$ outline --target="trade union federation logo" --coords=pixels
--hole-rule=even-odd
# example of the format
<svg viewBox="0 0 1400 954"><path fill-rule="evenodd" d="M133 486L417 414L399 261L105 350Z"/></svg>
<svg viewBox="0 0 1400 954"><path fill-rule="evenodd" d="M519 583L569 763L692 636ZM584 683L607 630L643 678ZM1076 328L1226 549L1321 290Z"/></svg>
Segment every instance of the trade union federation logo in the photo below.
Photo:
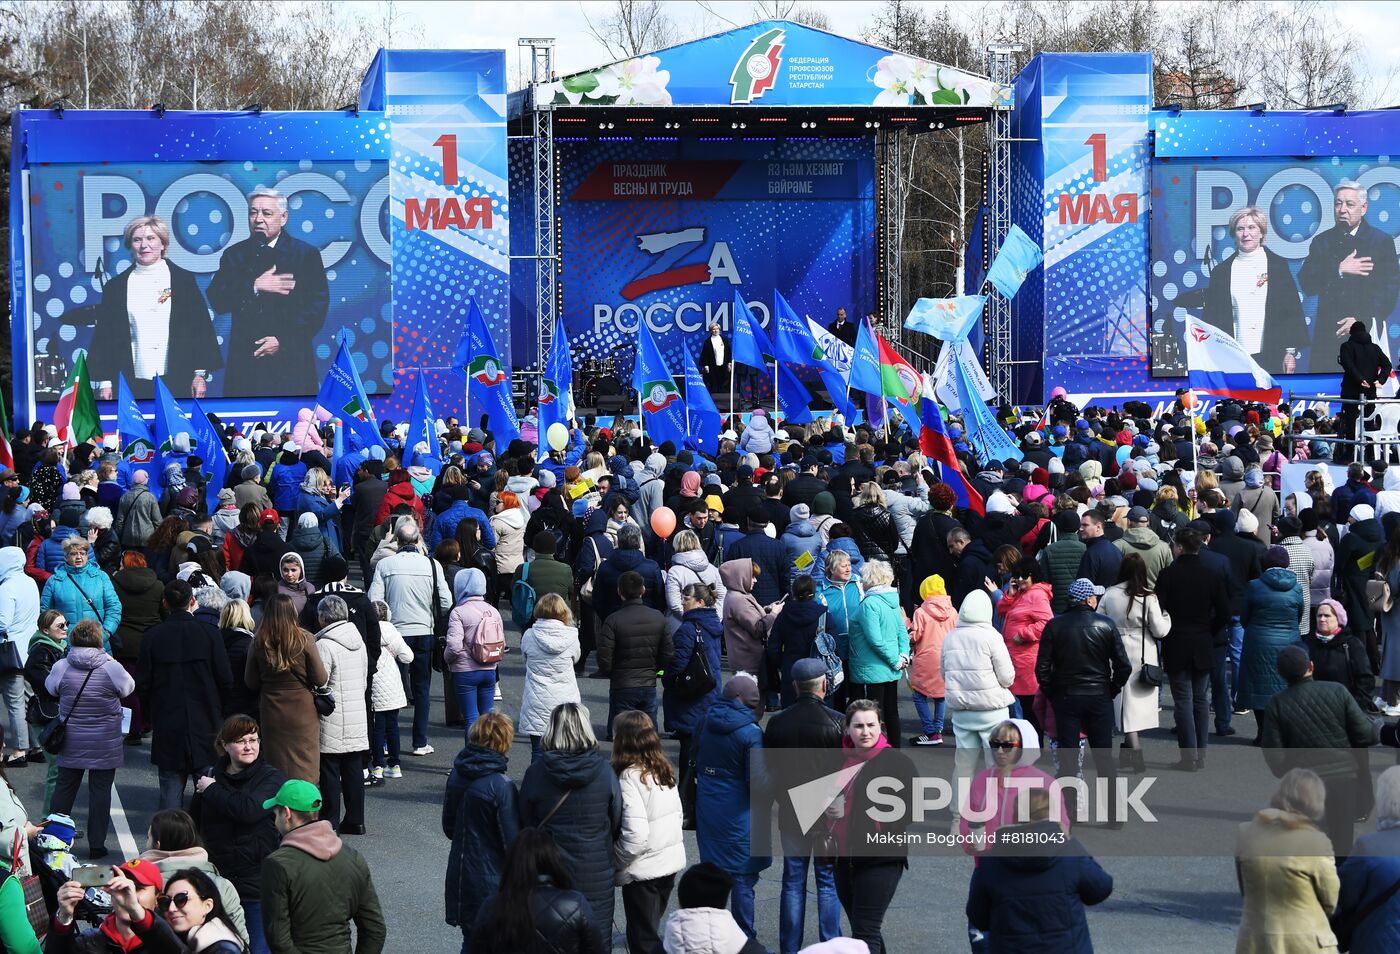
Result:
<svg viewBox="0 0 1400 954"><path fill-rule="evenodd" d="M775 85L780 64L785 31L781 29L772 29L762 34L753 41L740 56L733 69L730 80L732 87L731 104L746 104L760 98Z"/></svg>
<svg viewBox="0 0 1400 954"><path fill-rule="evenodd" d="M538 397L538 404L542 406L552 404L559 400L561 392L561 388L557 382L548 378L543 378L543 388Z"/></svg>
<svg viewBox="0 0 1400 954"><path fill-rule="evenodd" d="M648 412L654 414L664 409L673 402L680 400L680 394L673 381L665 380L657 380L645 383L641 393L645 395L642 401L642 408Z"/></svg>
<svg viewBox="0 0 1400 954"><path fill-rule="evenodd" d="M343 405L342 410L343 414L352 419L364 422L369 422L369 417L368 412L358 395L351 397L349 401Z"/></svg>
<svg viewBox="0 0 1400 954"><path fill-rule="evenodd" d="M1193 327L1190 332L1193 339L1198 343L1203 343L1212 337L1212 333L1206 329L1199 327Z"/></svg>
<svg viewBox="0 0 1400 954"><path fill-rule="evenodd" d="M505 381L507 376L495 356L484 355L478 357L471 362L468 368L469 376L485 386L495 386Z"/></svg>

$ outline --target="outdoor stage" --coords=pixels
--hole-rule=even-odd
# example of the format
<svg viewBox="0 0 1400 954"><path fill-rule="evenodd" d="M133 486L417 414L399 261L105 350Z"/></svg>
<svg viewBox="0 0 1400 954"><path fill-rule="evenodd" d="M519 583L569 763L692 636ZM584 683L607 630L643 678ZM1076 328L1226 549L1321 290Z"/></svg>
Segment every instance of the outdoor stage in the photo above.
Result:
<svg viewBox="0 0 1400 954"><path fill-rule="evenodd" d="M311 402L343 339L379 419L404 420L422 381L438 415L461 414L465 383L456 362L470 300L480 304L486 331L523 412L536 393L553 334L567 333L585 407L627 390L639 326L646 324L673 371L684 347L695 359L711 322L729 332L736 291L761 323L770 323L777 293L802 317L825 327L842 307L854 323L867 315L898 345L907 301L948 291L904 288L895 200L904 140L978 126L990 137L983 206L966 276L972 293L1013 222L1044 250L1044 267L1031 272L1012 301L991 293L975 345L998 393L1013 404L1037 404L1058 384L1085 403L1164 398L1181 384L1181 331L1186 313L1211 321L1210 278L1236 252L1229 217L1249 204L1262 205L1271 228L1265 244L1297 283L1289 365L1272 368L1285 387L1316 394L1336 391L1328 295L1304 274L1314 239L1335 226L1330 199L1343 179L1359 179L1372 205L1364 220L1383 244L1400 222L1400 181L1385 150L1397 131L1392 113L1153 110L1149 54L1042 54L1012 78L1010 49L989 51L985 77L784 21L766 21L644 56L557 78L549 40L527 40L537 83L507 96L504 51L382 51L368 70L357 107L333 113L17 110L13 120L10 256L15 423L48 418L80 355L86 355L103 417L115 417L116 378L135 375L121 335L130 256L123 232L138 216L157 215L169 228L174 308L197 334L172 338L165 368L172 393L245 428L260 420L286 427ZM251 298L249 195L259 185L281 192L299 292L286 301ZM281 357L250 364L249 327L277 322ZM1400 339L1394 293L1364 315L1388 347ZM769 378L757 372L741 400L767 400ZM115 329L118 347L92 348Z"/></svg>

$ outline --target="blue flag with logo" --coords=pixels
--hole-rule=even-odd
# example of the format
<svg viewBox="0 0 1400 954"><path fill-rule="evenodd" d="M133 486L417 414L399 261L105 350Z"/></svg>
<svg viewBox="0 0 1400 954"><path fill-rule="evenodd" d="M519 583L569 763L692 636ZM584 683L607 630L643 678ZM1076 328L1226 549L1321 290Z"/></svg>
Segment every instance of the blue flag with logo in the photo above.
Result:
<svg viewBox="0 0 1400 954"><path fill-rule="evenodd" d="M1013 460L1020 462L1025 455L998 422L992 412L978 394L960 362L953 362L953 374L960 399L967 441L977 452L983 462Z"/></svg>
<svg viewBox="0 0 1400 954"><path fill-rule="evenodd" d="M220 436L196 399L194 399L190 418L192 442L196 454L202 462L201 470L206 479L204 496L208 513L213 514L218 508L218 496L226 481L229 467L229 460Z"/></svg>
<svg viewBox="0 0 1400 954"><path fill-rule="evenodd" d="M718 449L721 416L689 350L683 344L687 429L686 446L714 456Z"/></svg>
<svg viewBox="0 0 1400 954"><path fill-rule="evenodd" d="M122 445L122 457L133 464L147 464L153 461L155 444L151 431L126 381L123 373L119 372L117 410L117 429Z"/></svg>
<svg viewBox="0 0 1400 954"><path fill-rule="evenodd" d="M425 375L420 367L417 374L418 384L405 441L405 463L411 465L416 463L434 469L431 461L441 465L440 443L437 437L434 412L428 395ZM426 444L426 452L419 450L421 444Z"/></svg>
<svg viewBox="0 0 1400 954"><path fill-rule="evenodd" d="M846 376L842 374L824 347L812 333L810 320L797 315L785 298L775 288L774 303L775 344L778 358L789 362L816 368L823 386L828 392L836 409L849 414L848 387Z"/></svg>
<svg viewBox="0 0 1400 954"><path fill-rule="evenodd" d="M317 405L342 421L344 425L360 437L365 447L386 446L380 432L353 358L344 339L342 337L336 357L328 371L316 400Z"/></svg>
<svg viewBox="0 0 1400 954"><path fill-rule="evenodd" d="M1043 251L1018 227L1013 223L986 276L986 281L996 287L1007 300L1013 298L1030 272L1043 261Z"/></svg>
<svg viewBox="0 0 1400 954"><path fill-rule="evenodd" d="M554 423L562 423L566 425L575 416L572 384L573 372L570 348L564 322L561 316L557 320L538 398L539 416L539 452L542 457L548 450L546 438L550 426Z"/></svg>
<svg viewBox="0 0 1400 954"><path fill-rule="evenodd" d="M678 448L684 446L687 430L686 406L649 328L641 321L632 384L636 391L647 437L657 445L669 440Z"/></svg>
<svg viewBox="0 0 1400 954"><path fill-rule="evenodd" d="M810 410L811 394L784 361L778 361L775 385L778 405L783 414L783 423L799 424L811 422L814 418Z"/></svg>
<svg viewBox="0 0 1400 954"><path fill-rule="evenodd" d="M173 446L175 435L185 433L190 439L192 453L195 449L197 440L187 416L176 402L160 376L153 378L155 421L154 433L159 474L153 476L162 476L168 462L177 462L184 466L184 456L174 454Z"/></svg>
<svg viewBox="0 0 1400 954"><path fill-rule="evenodd" d="M470 428L477 425L473 414L486 414L489 430L496 436L498 448L521 436L513 402L509 374L503 365L480 308L474 297L469 300L468 316L456 352L455 365L466 374L468 381L468 405L465 417Z"/></svg>
<svg viewBox="0 0 1400 954"><path fill-rule="evenodd" d="M852 360L849 382L850 387L877 396L883 394L883 389L879 345L872 326L868 318L861 321Z"/></svg>
<svg viewBox="0 0 1400 954"><path fill-rule="evenodd" d="M919 298L911 309L904 323L904 329L925 333L945 342L955 342L967 336L980 318L986 303L986 296L965 296L939 299Z"/></svg>
<svg viewBox="0 0 1400 954"><path fill-rule="evenodd" d="M747 304L736 289L734 296L732 339L733 361L764 371L767 361L774 360L776 352L766 333L751 312Z"/></svg>

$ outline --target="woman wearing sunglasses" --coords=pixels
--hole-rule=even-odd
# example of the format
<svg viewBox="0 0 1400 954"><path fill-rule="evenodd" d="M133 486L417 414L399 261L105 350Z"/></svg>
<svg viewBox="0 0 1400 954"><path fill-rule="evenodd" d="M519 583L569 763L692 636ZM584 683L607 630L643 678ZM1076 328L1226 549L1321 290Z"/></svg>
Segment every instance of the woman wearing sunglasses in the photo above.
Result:
<svg viewBox="0 0 1400 954"><path fill-rule="evenodd" d="M157 912L163 915L170 926L184 941L188 951L203 954L245 954L247 949L240 939L222 904L219 891L206 873L198 869L189 868L175 872L165 886L165 892L157 900Z"/></svg>

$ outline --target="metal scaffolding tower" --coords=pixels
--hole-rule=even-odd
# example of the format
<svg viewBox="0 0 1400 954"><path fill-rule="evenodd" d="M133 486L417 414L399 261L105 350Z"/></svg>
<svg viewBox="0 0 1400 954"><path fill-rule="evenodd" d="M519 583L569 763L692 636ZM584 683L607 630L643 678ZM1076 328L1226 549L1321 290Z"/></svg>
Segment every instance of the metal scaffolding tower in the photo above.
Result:
<svg viewBox="0 0 1400 954"><path fill-rule="evenodd" d="M553 38L520 38L520 47L529 47L531 52L531 91L533 123L533 186L535 253L535 308L537 347L537 363L534 373L543 375L556 326L558 293L557 282L558 259L556 227L556 171L552 105L539 95L541 87L553 81Z"/></svg>
<svg viewBox="0 0 1400 954"><path fill-rule="evenodd" d="M988 161L986 195L987 205L985 255L989 263L994 260L1011 225L1012 184L1011 179L1011 111L1009 106L992 110L988 127ZM1011 302L993 290L989 295L984 320L987 365L990 379L1001 401L1013 400L1013 363ZM1014 79L1014 55L1022 49L1019 45L988 47L986 74L999 86L1008 86Z"/></svg>
<svg viewBox="0 0 1400 954"><path fill-rule="evenodd" d="M903 301L902 266L902 237L904 221L902 151L904 136L903 130L882 130L877 133L877 160L880 172L880 200L877 204L881 231L879 274L882 307L876 317L876 327L889 340L897 342L902 338Z"/></svg>

